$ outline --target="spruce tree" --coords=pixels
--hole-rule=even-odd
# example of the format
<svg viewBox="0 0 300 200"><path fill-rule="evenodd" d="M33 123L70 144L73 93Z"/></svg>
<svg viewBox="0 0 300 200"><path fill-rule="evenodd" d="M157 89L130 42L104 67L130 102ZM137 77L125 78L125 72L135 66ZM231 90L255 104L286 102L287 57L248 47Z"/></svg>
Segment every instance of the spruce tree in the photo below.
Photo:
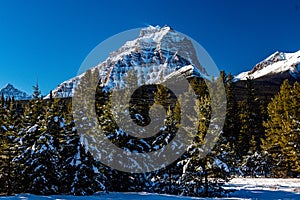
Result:
<svg viewBox="0 0 300 200"><path fill-rule="evenodd" d="M11 166L10 168L11 162L11 149L10 151L11 145L11 139L9 136L8 130L8 126L10 126L10 122L8 122L8 114L9 110L6 105L6 100L5 102L4 98L1 100L0 115L0 158L1 156L0 163L0 180L2 184L1 183L0 189L0 193L7 193L5 194L11 195L12 191L11 182Z"/></svg>
<svg viewBox="0 0 300 200"><path fill-rule="evenodd" d="M61 152L62 156L62 161L61 165L63 174L61 180L62 188L62 192L65 193L75 195L89 195L93 194L98 191L106 191L106 178L103 169L101 170L102 166L97 164L96 162L89 152L88 153L81 143L79 135L77 133L73 123L72 122L66 126L67 130L67 140Z"/></svg>
<svg viewBox="0 0 300 200"><path fill-rule="evenodd" d="M260 99L256 96L256 92L253 85L253 81L250 77L246 81L246 91L247 89L246 98L244 101L240 102L239 107L240 114L239 114L241 126L240 129L238 143L238 149L239 157L242 158L241 168L245 176L247 175L254 176L256 175L255 170L260 164L259 162L249 158L255 158L254 154L261 154L261 141L265 136L263 124L263 117L261 109L261 103Z"/></svg>
<svg viewBox="0 0 300 200"><path fill-rule="evenodd" d="M229 154L230 152L232 158L231 162L232 167L233 166L237 166L237 164L238 160L242 160L238 153L240 147L238 145L239 134L240 128L240 121L239 117L237 113L239 113L238 108L239 110L238 105L234 92L235 83L233 79L234 77L230 74L226 75L225 72L221 72L220 78L221 76L224 81L224 86L225 84L227 103L226 116L224 124L222 137L224 137L224 142L227 147L226 148Z"/></svg>
<svg viewBox="0 0 300 200"><path fill-rule="evenodd" d="M26 104L22 118L22 122L23 128L19 130L18 136L19 148L21 154L13 160L20 166L18 170L21 170L21 176L19 180L23 192L29 192L32 188L32 184L33 180L31 179L33 170L32 164L29 160L33 159L35 146L36 143L42 134L42 130L45 130L45 117L46 109L41 98L40 97L40 93L38 85L33 86L34 90L33 95L34 98Z"/></svg>
<svg viewBox="0 0 300 200"><path fill-rule="evenodd" d="M36 122L34 126L27 130L26 134L34 135L35 139L26 144L34 143L27 147L19 158L19 161L23 164L24 170L25 179L28 185L27 192L38 194L55 194L59 192L59 184L60 172L58 167L59 165L59 146L58 138L53 133L60 130L54 128L56 128L54 124L59 120L52 115L52 108L48 106L47 112L45 118L40 118Z"/></svg>
<svg viewBox="0 0 300 200"><path fill-rule="evenodd" d="M286 79L283 83L278 94L271 101L268 106L268 110L269 118L264 124L266 131L266 138L263 142L263 148L269 155L271 159L272 165L270 166L271 170L271 175L275 176L284 177L295 177L300 174L299 159L300 161L300 142L299 138L300 132L299 133L300 127L300 117L299 113L300 107L299 103L300 97L300 85L296 82L292 87Z"/></svg>
<svg viewBox="0 0 300 200"><path fill-rule="evenodd" d="M241 124L240 137L241 137L240 146L239 152L242 152L243 155L246 155L248 152L253 154L256 151L260 151L261 139L265 138L264 137L264 130L262 124L262 117L260 107L260 100L257 98L255 89L254 88L252 79L248 78L246 81L246 90L247 88L246 100L241 103L240 106L240 120Z"/></svg>
<svg viewBox="0 0 300 200"><path fill-rule="evenodd" d="M206 83L210 89L211 94L207 94L199 97L196 100L195 112L197 113L197 119L191 118L197 131L197 134L195 138L191 138L192 142L187 151L187 153L177 164L182 167L182 174L179 180L182 190L182 194L196 196L220 196L223 190L221 186L223 181L226 180L229 171L227 163L226 151L222 145L224 141L221 134L222 130L217 128L209 130L209 127L218 127L222 116L218 116L212 115L212 106L214 106L214 112L218 112L222 113L224 110L225 96L222 77L217 78L219 79L209 81L208 79ZM204 137L208 134L210 134L209 139ZM213 102L210 95L211 95L215 98ZM213 144L217 144L213 149ZM218 142L217 139L221 139Z"/></svg>
<svg viewBox="0 0 300 200"><path fill-rule="evenodd" d="M34 98L32 99L36 99L35 100L40 98L41 92L39 88L38 82L37 81L35 86L33 86L33 91L34 89L33 93L32 97Z"/></svg>
<svg viewBox="0 0 300 200"><path fill-rule="evenodd" d="M19 131L23 129L22 123L22 119L20 111L17 106L17 104L14 99L15 98L11 98L5 102L1 102L1 117L0 121L1 125L0 134L1 139L0 146L0 153L3 159L0 163L0 171L2 171L2 178L6 179L1 181L3 186L6 190L7 194L15 193L20 191L21 184L16 180L20 180L20 173L18 164L14 162L14 158L19 155L19 148L18 137Z"/></svg>
<svg viewBox="0 0 300 200"><path fill-rule="evenodd" d="M10 176L12 180L11 181L12 192L16 193L17 192L21 192L22 185L17 181L21 178L20 171L20 167L15 161L14 163L14 158L20 155L19 144L20 144L18 140L20 132L24 127L22 123L23 121L22 115L19 110L15 101L13 97L10 102L10 103L7 115L6 124L7 129L6 136L8 140L8 148L10 156L9 163L10 161L11 174Z"/></svg>
<svg viewBox="0 0 300 200"><path fill-rule="evenodd" d="M75 90L76 96L72 99L76 101L76 105L73 105L73 114L75 114L75 119L67 123L75 125L77 127L68 125L67 134L69 138L66 146L64 149L64 153L65 161L63 165L67 173L67 177L64 177L64 181L68 180L71 181L70 187L64 188L72 194L81 195L91 194L100 190L106 190L105 177L103 169L99 169L103 166L97 164L92 155L99 155L99 151L97 148L101 142L97 134L99 129L97 121L98 119L94 117L93 112L102 112L102 108L99 109L98 99L103 100L98 96L99 88L99 71L97 69L86 71L82 78L79 85Z"/></svg>

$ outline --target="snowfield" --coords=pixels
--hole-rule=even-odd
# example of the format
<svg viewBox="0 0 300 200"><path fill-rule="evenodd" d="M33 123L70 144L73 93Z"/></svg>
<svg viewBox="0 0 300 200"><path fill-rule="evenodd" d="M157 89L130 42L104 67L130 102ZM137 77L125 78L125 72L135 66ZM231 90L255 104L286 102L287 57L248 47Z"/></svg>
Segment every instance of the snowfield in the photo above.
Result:
<svg viewBox="0 0 300 200"><path fill-rule="evenodd" d="M227 197L217 199L223 200L230 199L234 200L251 199L257 199L261 200L272 199L277 200L281 199L290 200L300 200L300 179L274 179L258 178L254 179L250 178L235 178L226 185L226 189L231 189L236 190ZM15 196L7 197L0 197L0 199L7 200L72 200L137 200L174 200L178 199L182 200L205 199L211 199L209 198L203 198L187 197L167 195L163 195L144 193L121 193L114 192L107 194L101 193L91 196L68 196L64 195L44 196L39 196L27 194L20 194Z"/></svg>
<svg viewBox="0 0 300 200"><path fill-rule="evenodd" d="M300 178L296 179L285 179L263 178L234 178L226 185L226 189L232 189L237 190L229 195L232 197L238 197L235 199L291 199L300 200Z"/></svg>

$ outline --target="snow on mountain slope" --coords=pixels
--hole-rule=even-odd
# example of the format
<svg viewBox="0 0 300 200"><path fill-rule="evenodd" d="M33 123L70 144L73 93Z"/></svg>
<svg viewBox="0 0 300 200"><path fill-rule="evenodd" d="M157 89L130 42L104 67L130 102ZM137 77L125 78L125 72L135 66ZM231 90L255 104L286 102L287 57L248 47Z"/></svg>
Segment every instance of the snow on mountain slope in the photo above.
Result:
<svg viewBox="0 0 300 200"><path fill-rule="evenodd" d="M4 98L10 98L14 97L15 100L27 100L32 98L31 96L24 92L15 88L12 84L7 84L5 87L0 90L0 95L4 94Z"/></svg>
<svg viewBox="0 0 300 200"><path fill-rule="evenodd" d="M269 75L280 74L285 72L289 72L290 75L296 79L300 76L300 49L298 52L292 53L276 52L261 62L256 65L252 70L245 72L243 72L236 76L236 80L246 80L248 76L248 78L253 78L255 79L263 77Z"/></svg>
<svg viewBox="0 0 300 200"><path fill-rule="evenodd" d="M207 73L198 60L195 49L191 41L186 37L175 31L170 26L158 27L150 26L141 30L138 38L131 41L127 41L123 46L114 52L113 51L106 60L91 69L93 71L98 70L100 78L99 83L102 86L108 89L115 88L123 88L126 84L126 78L129 70L135 70L138 78L138 85L156 83L164 77L166 77L173 73L178 74L177 70L183 67L189 66L190 75L200 76L199 75L207 76ZM53 91L53 97L72 97L74 93L74 89L80 82L80 80L84 73L62 83Z"/></svg>

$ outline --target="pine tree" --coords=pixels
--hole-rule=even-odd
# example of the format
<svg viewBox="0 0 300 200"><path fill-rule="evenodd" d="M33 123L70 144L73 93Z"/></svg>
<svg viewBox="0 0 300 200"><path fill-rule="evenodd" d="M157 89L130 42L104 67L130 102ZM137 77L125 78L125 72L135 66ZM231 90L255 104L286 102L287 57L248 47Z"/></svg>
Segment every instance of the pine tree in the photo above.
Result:
<svg viewBox="0 0 300 200"><path fill-rule="evenodd" d="M34 91L32 96L34 100L35 98L35 100L40 98L41 92L39 88L38 82L37 81L35 86L33 86L33 89Z"/></svg>
<svg viewBox="0 0 300 200"><path fill-rule="evenodd" d="M147 142L152 145L152 151L163 148L167 145L170 145L171 141L173 146L181 145L173 141L175 134L179 134L178 131L180 124L181 117L180 106L179 101L174 95L166 86L162 85L158 85L154 92L154 101L150 111L151 115L151 119L153 131L158 131L155 135L155 139ZM143 174L143 180L145 180L147 184L149 184L152 191L160 193L174 194L178 194L179 188L177 180L179 179L181 172L181 168L177 166L176 162L175 162L166 167L147 174ZM169 155L159 155L167 158ZM143 186L146 187L146 185Z"/></svg>
<svg viewBox="0 0 300 200"><path fill-rule="evenodd" d="M208 129L209 122L210 118L210 102L208 96L203 96L205 97L201 97L197 103L195 108L198 115L199 122L195 122L198 133L188 150L188 154L185 160L179 162L183 167L182 175L181 180L181 184L185 185L183 193L185 195L197 196L200 192L200 196L208 196L208 173L207 166L208 162L208 157L202 157L202 149L203 141L205 134Z"/></svg>
<svg viewBox="0 0 300 200"><path fill-rule="evenodd" d="M101 123L100 119L94 119L93 112L102 112L102 106L97 102L102 100L98 93L101 93L99 83L99 73L97 69L95 70L88 70L81 79L80 83L75 91L76 94L74 99L77 105L73 105L73 113L75 113L74 121L68 122L72 124L75 122L77 130L73 127L67 131L69 136L67 148L71 148L64 155L66 163L65 164L68 175L64 180L73 180L69 188L65 189L73 194L82 195L91 194L99 190L106 190L105 181L106 178L102 169L98 169L102 165L98 165L92 156L99 155L99 149L96 148L101 145L101 140L100 140L97 132L99 129L97 121ZM75 172L75 174L71 172Z"/></svg>
<svg viewBox="0 0 300 200"><path fill-rule="evenodd" d="M245 175L255 176L255 169L259 163L255 161L251 161L250 157L255 158L254 154L260 154L261 150L261 140L265 138L263 123L263 117L261 109L261 103L260 99L256 97L256 93L255 89L253 85L253 80L249 78L246 81L246 87L247 91L246 96L246 100L240 102L239 107L240 115L239 113L240 121L240 125L241 123L238 141L238 148L239 158L242 158L241 166L244 174Z"/></svg>
<svg viewBox="0 0 300 200"><path fill-rule="evenodd" d="M7 101L6 105L2 104L3 106L1 109L1 132L1 143L0 152L2 149L2 157L4 162L4 166L0 167L2 172L4 175L5 180L2 180L3 186L6 187L6 191L9 195L13 193L20 192L20 185L17 180L20 178L20 174L18 170L18 165L14 161L14 157L18 156L19 152L18 145L18 132L23 128L22 123L20 112L17 107L17 103L15 101L13 97Z"/></svg>
<svg viewBox="0 0 300 200"><path fill-rule="evenodd" d="M224 137L224 140L225 144L222 144L227 146L226 148L228 152L232 156L231 165L233 166L237 166L237 161L242 159L243 158L239 157L238 151L240 147L238 145L239 134L238 134L240 130L240 121L239 117L237 113L239 113L238 108L238 104L233 90L235 85L235 83L233 80L234 77L230 74L226 75L225 72L221 72L220 76L224 81L226 92L227 103L226 116L224 124L222 137Z"/></svg>
<svg viewBox="0 0 300 200"><path fill-rule="evenodd" d="M197 119L191 118L197 131L197 135L193 140L187 151L187 154L183 156L182 160L178 162L178 165L182 167L182 174L179 180L182 190L182 194L194 196L220 196L223 190L221 186L223 181L226 180L229 170L228 168L226 154L222 148L223 139L218 142L215 140L219 138L222 131L221 129L211 129L209 133L208 132L209 127L218 127L218 125L221 121L222 116L218 116L212 115L212 106L214 106L214 112L219 112L225 114L224 109L225 96L222 77L219 77L217 80L207 81L208 86L212 95L214 99L213 102L208 94L199 97L196 101L195 111L198 115ZM211 134L210 135L209 139L205 138L207 134ZM217 143L217 145L213 148L213 143ZM208 153L205 156L204 152Z"/></svg>
<svg viewBox="0 0 300 200"><path fill-rule="evenodd" d="M80 142L80 138L76 131L73 121L65 127L67 128L67 140L61 152L62 156L62 172L63 172L61 180L62 188L62 192L65 193L75 195L89 195L93 194L98 191L106 191L106 178L103 170L100 170L102 166L97 165L96 161L94 159L86 150Z"/></svg>
<svg viewBox="0 0 300 200"><path fill-rule="evenodd" d="M56 134L59 130L56 125L56 123L59 123L57 116L53 116L52 108L48 107L45 119L40 117L34 126L27 130L26 134L34 135L36 139L33 141L33 144L26 148L17 161L21 161L24 167L23 171L28 185L28 192L36 194L55 194L59 192L59 184L60 172L58 167L59 165L59 144L58 138Z"/></svg>
<svg viewBox="0 0 300 200"><path fill-rule="evenodd" d="M33 87L34 91L33 95L34 99L29 101L28 104L26 104L22 118L22 122L23 128L19 130L18 136L19 148L21 154L13 160L20 166L19 169L21 172L21 176L19 179L20 185L22 186L21 190L24 192L28 192L33 190L32 185L33 181L31 177L34 168L30 165L34 165L28 160L32 160L34 155L34 150L36 150L35 145L38 140L42 142L41 136L43 131L47 129L45 127L46 122L45 115L47 110L44 105L42 99L39 98L40 92L37 83L37 85Z"/></svg>
<svg viewBox="0 0 300 200"><path fill-rule="evenodd" d="M1 156L0 163L0 180L2 184L1 183L0 189L0 193L6 193L10 196L12 192L11 189L11 170L10 163L11 165L10 159L11 161L10 151L11 153L10 148L11 144L7 128L7 125L11 125L6 123L9 121L7 120L8 110L4 99L3 97L1 101L0 114L0 158Z"/></svg>
<svg viewBox="0 0 300 200"><path fill-rule="evenodd" d="M254 88L253 85L253 80L249 78L246 81L247 96L245 101L241 103L240 108L240 120L241 124L240 137L241 137L240 146L239 152L242 152L242 155L246 155L249 151L253 154L256 151L260 151L261 139L263 139L264 135L264 130L262 124L262 117L260 107L260 100L256 97L256 93Z"/></svg>
<svg viewBox="0 0 300 200"><path fill-rule="evenodd" d="M95 137L95 131L98 130L97 125L97 119L94 119L95 105L95 99L99 78L99 74L98 70L88 70L81 79L80 83L75 90L75 95L72 100L73 102L73 109L74 119L76 124L79 129L77 130L79 135L81 135L81 139L85 141L85 149L94 144L89 144L89 142L93 141L93 137ZM97 152L94 153L97 155Z"/></svg>
<svg viewBox="0 0 300 200"><path fill-rule="evenodd" d="M266 131L266 138L263 142L263 149L269 153L272 163L270 169L273 176L286 177L296 177L300 172L299 162L300 158L300 153L299 149L300 143L299 137L300 133L300 117L299 112L300 108L299 104L300 96L300 85L296 82L292 87L286 79L283 83L278 94L271 101L268 106L268 110L269 118L264 124Z"/></svg>
<svg viewBox="0 0 300 200"><path fill-rule="evenodd" d="M22 123L23 119L19 109L18 110L17 104L14 99L13 97L10 102L10 105L8 110L6 124L7 130L6 135L9 141L9 145L8 145L10 156L11 157L9 161L10 162L12 183L11 182L12 192L20 192L22 186L19 184L17 180L21 177L20 174L20 168L18 164L14 162L14 158L18 156L20 154L19 147L18 136L19 138L19 131L23 129L24 127Z"/></svg>

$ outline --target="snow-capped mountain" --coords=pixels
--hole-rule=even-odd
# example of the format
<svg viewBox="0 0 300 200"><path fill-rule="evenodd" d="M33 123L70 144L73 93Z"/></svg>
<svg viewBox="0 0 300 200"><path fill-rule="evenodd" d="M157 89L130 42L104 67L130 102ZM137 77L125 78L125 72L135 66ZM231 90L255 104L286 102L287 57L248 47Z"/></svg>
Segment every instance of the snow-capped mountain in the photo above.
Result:
<svg viewBox="0 0 300 200"><path fill-rule="evenodd" d="M31 96L27 94L27 93L15 88L12 84L7 84L5 87L0 90L0 94L1 96L4 95L4 98L10 98L14 97L15 100L28 100L32 98Z"/></svg>
<svg viewBox="0 0 300 200"><path fill-rule="evenodd" d="M245 72L243 72L236 76L236 80L245 80L248 78L258 79L265 78L269 77L267 78L273 77L273 78L281 76L283 78L293 78L297 80L300 80L300 49L298 52L292 53L276 52L264 60L257 64L255 66L252 70Z"/></svg>
<svg viewBox="0 0 300 200"><path fill-rule="evenodd" d="M100 78L99 84L104 87L109 88L121 88L126 85L125 78L127 75L129 70L133 69L137 72L138 84L144 83L148 84L157 83L163 77L172 77L176 74L183 74L187 76L207 76L208 74L198 61L195 49L191 41L186 37L175 31L170 26L158 27L150 26L141 30L139 36L135 39L131 41L127 41L123 46L114 52L113 51L106 60L91 69L93 71L98 70ZM71 97L74 93L74 89L79 83L84 73L60 84L57 88L52 91L53 97ZM49 95L45 97L49 99Z"/></svg>

